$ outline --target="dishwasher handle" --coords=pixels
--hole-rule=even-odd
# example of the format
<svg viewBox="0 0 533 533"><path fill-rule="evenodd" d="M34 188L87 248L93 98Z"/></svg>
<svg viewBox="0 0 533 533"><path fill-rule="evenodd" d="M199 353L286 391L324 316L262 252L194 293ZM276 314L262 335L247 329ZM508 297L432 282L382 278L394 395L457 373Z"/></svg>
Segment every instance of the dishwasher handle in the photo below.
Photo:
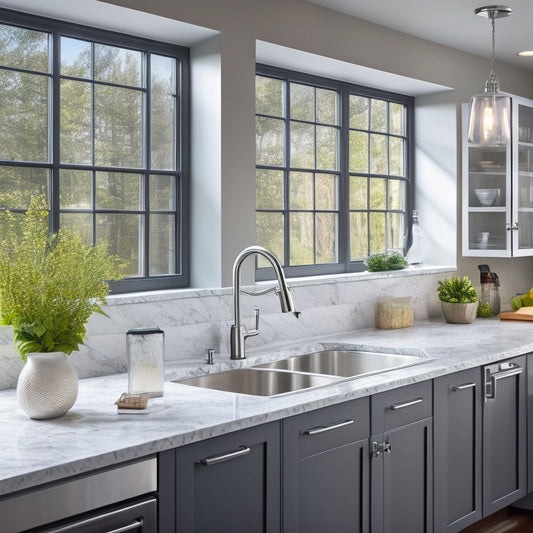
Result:
<svg viewBox="0 0 533 533"><path fill-rule="evenodd" d="M505 363L500 366L500 370L494 373L488 368L485 369L485 399L496 399L497 382L507 378L520 375L523 371L523 368L519 365L515 363Z"/></svg>

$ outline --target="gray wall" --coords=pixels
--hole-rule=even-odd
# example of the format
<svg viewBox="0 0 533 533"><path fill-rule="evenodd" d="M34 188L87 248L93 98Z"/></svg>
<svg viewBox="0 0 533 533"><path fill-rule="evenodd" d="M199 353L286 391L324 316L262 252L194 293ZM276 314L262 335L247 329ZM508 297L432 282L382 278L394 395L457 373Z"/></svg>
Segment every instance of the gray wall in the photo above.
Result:
<svg viewBox="0 0 533 533"><path fill-rule="evenodd" d="M193 219L195 223L205 215L211 220L207 198L213 191L203 189L198 183L211 183L216 190L219 186L220 228L208 223L195 225L192 247L193 259L192 268L194 285L198 287L230 285L232 260L240 250L255 241L254 124L254 80L255 42L259 40L337 60L448 87L451 91L417 97L417 110L423 111L417 121L417 206L422 212L422 223L427 234L428 260L438 264L457 264L459 272L477 280L479 259L460 257L460 104L482 90L488 71L488 59L465 53L392 30L300 0L150 0L113 0L112 3L213 29L221 33L213 51L220 55L220 86L212 86L212 97L220 100L220 114L214 113L212 126L216 131L213 147L205 144L205 137L193 139L193 205L199 209ZM529 288L533 283L533 258L486 260L500 275L504 297ZM498 62L497 68L503 90L526 97L533 97L533 76L531 72ZM205 175L205 157L211 160L212 170L209 176ZM193 64L198 53L193 45Z"/></svg>

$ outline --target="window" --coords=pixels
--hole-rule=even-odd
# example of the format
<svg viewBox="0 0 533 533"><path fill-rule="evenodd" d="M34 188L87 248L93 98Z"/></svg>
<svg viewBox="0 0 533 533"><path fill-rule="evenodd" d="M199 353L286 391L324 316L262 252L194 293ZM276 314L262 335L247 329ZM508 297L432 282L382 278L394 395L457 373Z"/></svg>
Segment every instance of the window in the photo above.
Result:
<svg viewBox="0 0 533 533"><path fill-rule="evenodd" d="M67 226L79 231L88 245L106 240L110 253L119 255L125 266L126 279L111 284L116 292L183 286L188 284L186 237L187 219L184 202L187 192L187 156L184 144L187 109L188 50L175 46L17 13L0 9L0 206L22 213L28 206L31 196L43 194L49 199L52 231Z"/></svg>
<svg viewBox="0 0 533 533"><path fill-rule="evenodd" d="M280 69L258 65L256 79L256 218L258 243L274 252L284 265L286 274L295 276L364 270L363 259L369 255L393 250L403 252L407 238L408 198L412 188L410 157L414 100L409 97ZM258 259L257 279L268 279L271 275L267 262Z"/></svg>

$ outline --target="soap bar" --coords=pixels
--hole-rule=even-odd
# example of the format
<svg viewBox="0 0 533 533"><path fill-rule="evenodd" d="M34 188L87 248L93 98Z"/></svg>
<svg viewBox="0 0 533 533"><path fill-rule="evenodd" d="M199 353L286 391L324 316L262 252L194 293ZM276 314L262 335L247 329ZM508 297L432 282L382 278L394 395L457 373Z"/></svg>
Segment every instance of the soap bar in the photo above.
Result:
<svg viewBox="0 0 533 533"><path fill-rule="evenodd" d="M148 394L135 394L131 395L127 393L123 393L120 397L115 403L119 409L127 409L138 410L145 409L149 398Z"/></svg>

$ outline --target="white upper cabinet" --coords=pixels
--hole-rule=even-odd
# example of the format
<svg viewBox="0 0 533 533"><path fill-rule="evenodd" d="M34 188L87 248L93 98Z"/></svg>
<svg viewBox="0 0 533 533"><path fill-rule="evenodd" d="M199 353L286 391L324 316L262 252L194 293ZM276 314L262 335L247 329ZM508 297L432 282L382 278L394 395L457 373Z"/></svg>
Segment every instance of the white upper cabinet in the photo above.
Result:
<svg viewBox="0 0 533 533"><path fill-rule="evenodd" d="M469 104L462 104L462 136L463 140L462 163L462 256L505 257L512 257L533 255L533 101L518 97L512 95L511 139L507 145L495 146L485 146L468 143L467 138L469 114Z"/></svg>

